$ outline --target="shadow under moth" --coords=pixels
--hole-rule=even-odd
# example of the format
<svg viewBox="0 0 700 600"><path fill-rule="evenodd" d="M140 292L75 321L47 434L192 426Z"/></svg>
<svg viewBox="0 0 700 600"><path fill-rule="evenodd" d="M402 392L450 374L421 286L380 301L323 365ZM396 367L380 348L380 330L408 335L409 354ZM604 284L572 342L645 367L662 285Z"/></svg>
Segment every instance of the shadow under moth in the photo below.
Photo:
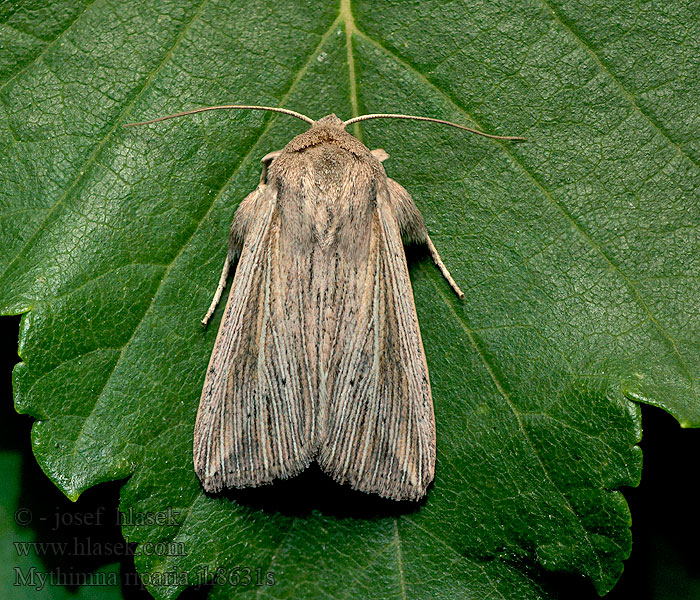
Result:
<svg viewBox="0 0 700 600"><path fill-rule="evenodd" d="M200 108L132 125L141 125L213 109L260 109L292 115L311 124L309 130L293 138L283 149L265 155L259 186L240 203L231 226L228 252L214 299L202 323L208 323L226 286L231 265L237 261L235 274L206 375L194 431L194 468L206 492L257 486L296 475L315 460L330 477L355 489L396 500L420 500L433 479L435 467L435 420L427 367L402 243L426 244L436 265L460 298L464 296L442 262L430 238L421 215L408 192L386 174L381 162L389 156L383 149L371 151L345 129L350 124L374 118L396 118L438 122L497 139L523 139L507 136L494 136L440 119L394 114L370 114L343 121L332 114L317 121L288 109L258 106L226 105Z"/></svg>

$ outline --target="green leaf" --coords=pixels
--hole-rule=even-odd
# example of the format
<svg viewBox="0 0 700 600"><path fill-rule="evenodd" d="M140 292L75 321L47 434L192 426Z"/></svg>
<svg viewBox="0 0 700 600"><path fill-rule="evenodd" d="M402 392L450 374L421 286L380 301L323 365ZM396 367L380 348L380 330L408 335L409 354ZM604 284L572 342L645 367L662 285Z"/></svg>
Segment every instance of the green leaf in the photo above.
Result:
<svg viewBox="0 0 700 600"><path fill-rule="evenodd" d="M254 582L215 585L211 595L386 598L551 598L551 572L585 574L601 594L613 586L630 551L630 515L619 489L639 481L641 422L636 400L662 406L686 426L700 426L695 374L700 366L699 253L698 7L685 0L581 3L541 0L476 4L345 1L338 3L261 2L54 2L39 10L28 0L0 9L2 47L10 49L0 60L0 151L4 184L0 191L0 311L23 313L19 364L14 373L16 409L38 418L33 430L34 453L45 472L71 499L97 483L130 476L120 499L123 512L173 515L173 522L124 527L126 539L186 552L142 552L135 562L153 595L167 599L217 572L235 577L248 567ZM412 192L444 260L467 295L460 303L423 255L411 255L412 282L431 376L438 428L437 478L425 502L415 507L384 502L336 487L315 471L260 491L213 498L202 493L191 464L192 433L197 404L217 323L204 332L199 324L217 282L235 206L258 182L261 157L304 129L300 121L264 113L213 113L126 131L122 124L222 101L286 106L317 118L329 113L407 112L449 119L498 134L525 135L529 143L503 143L428 124L376 120L356 128L366 145L388 150L387 172ZM254 585L269 572L276 585Z"/></svg>

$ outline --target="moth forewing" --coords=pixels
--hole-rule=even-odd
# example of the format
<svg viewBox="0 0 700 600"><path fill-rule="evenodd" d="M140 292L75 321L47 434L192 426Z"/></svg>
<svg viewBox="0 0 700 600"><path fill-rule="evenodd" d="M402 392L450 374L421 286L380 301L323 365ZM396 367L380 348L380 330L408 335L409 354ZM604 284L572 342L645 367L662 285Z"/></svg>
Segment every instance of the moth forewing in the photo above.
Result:
<svg viewBox="0 0 700 600"><path fill-rule="evenodd" d="M340 482L346 482L356 489L396 500L416 500L423 496L434 475L435 451L435 423L426 361L422 345L397 215L408 215L402 224L417 234L423 225L417 209L402 212L400 202L412 202L407 193L404 199L392 198L384 170L374 183L377 193L371 223L370 253L364 265L365 272L356 274L366 285L365 290L343 301L353 317L344 332L336 359L331 362L330 402L318 459L322 468Z"/></svg>
<svg viewBox="0 0 700 600"><path fill-rule="evenodd" d="M275 288L280 268L277 253L280 231L275 188L262 183L258 189L247 197L237 211L230 238L230 255L241 255L207 371L194 432L194 457L195 469L206 491L217 492L224 488L255 486L293 475L304 469L312 459L315 410L308 393L303 393L298 384L301 372L290 373L290 356L298 341L294 335L279 340L280 310L286 294Z"/></svg>

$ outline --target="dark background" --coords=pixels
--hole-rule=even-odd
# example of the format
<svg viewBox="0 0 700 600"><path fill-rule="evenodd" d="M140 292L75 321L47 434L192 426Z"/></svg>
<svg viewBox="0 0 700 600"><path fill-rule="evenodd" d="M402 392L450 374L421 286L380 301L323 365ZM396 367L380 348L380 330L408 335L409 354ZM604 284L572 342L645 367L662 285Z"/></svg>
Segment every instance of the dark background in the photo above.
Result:
<svg viewBox="0 0 700 600"><path fill-rule="evenodd" d="M700 525L697 483L700 430L682 430L674 419L660 409L642 406L644 435L641 445L644 455L642 482L638 488L624 490L633 518L633 551L618 585L606 598L610 600L700 600L700 554L696 548ZM29 508L36 514L65 514L71 514L94 513L100 507L104 507L106 525L86 531L85 526L64 526L55 531L49 522L33 526L35 541L64 540L89 536L93 542L119 543L123 538L116 523L120 481L91 488L75 504L66 499L41 471L34 460L30 446L31 418L14 412L11 390L11 369L17 361L18 317L0 319L0 396L0 451L21 453L22 459L20 504ZM570 600L591 600L597 596L588 582L565 576L551 576L551 585L562 590L561 597ZM115 561L114 557L86 556L62 566L60 557L47 556L42 560L46 569L69 568L77 572L88 572ZM130 599L151 598L137 582L131 556L124 556L119 560L124 597ZM207 589L191 589L180 597L189 599L205 597ZM11 576L11 565L3 565L3 577ZM0 549L3 556L12 556L8 549Z"/></svg>

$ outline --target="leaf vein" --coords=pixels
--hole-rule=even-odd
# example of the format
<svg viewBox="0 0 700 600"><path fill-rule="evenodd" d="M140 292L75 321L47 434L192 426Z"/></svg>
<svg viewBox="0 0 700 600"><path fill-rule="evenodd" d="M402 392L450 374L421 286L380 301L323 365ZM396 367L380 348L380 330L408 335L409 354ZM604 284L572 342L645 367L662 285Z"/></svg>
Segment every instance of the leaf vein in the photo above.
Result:
<svg viewBox="0 0 700 600"><path fill-rule="evenodd" d="M401 593L401 597L405 600L407 599L404 570L403 568L402 545L398 525L398 519L394 519L394 534L397 558L397 566Z"/></svg>
<svg viewBox="0 0 700 600"><path fill-rule="evenodd" d="M74 19L68 23L64 29L58 33L57 33L55 38L49 42L43 40L45 45L39 54L32 60L23 66L22 68L0 85L0 92L14 80L42 59L51 48L64 36L83 15L87 13L90 8L95 4L97 0L91 0L83 9L82 11L78 12Z"/></svg>
<svg viewBox="0 0 700 600"><path fill-rule="evenodd" d="M564 207L530 171L504 143L491 140L491 144L496 142L511 161L516 166L526 175L548 200L562 215L583 240L587 242L622 279L632 294L638 306L647 314L657 330L666 341L675 356L689 383L691 392L695 401L699 400L694 377L685 359L678 348L676 341L651 311L648 305L630 277L625 274L618 265L614 263L603 249ZM399 64L413 73L438 93L458 111L463 114L478 127L483 128L472 116L444 91L413 66L377 41L357 29L356 33L391 57Z"/></svg>
<svg viewBox="0 0 700 600"><path fill-rule="evenodd" d="M616 86L632 106L637 113L641 116L663 137L686 159L697 169L700 165L688 154L682 148L671 136L669 132L639 106L634 95L626 89L616 76L610 70L593 48L576 29L573 24L560 15L546 0L540 0L543 6L548 9L554 19L565 31L569 33L597 64L603 72Z"/></svg>
<svg viewBox="0 0 700 600"><path fill-rule="evenodd" d="M1 281L15 263L43 230L56 210L61 206L86 175L90 166L96 162L102 149L115 132L129 111L148 88L155 77L167 63L175 50L197 19L208 0L203 0L187 25L184 26L171 48L166 53L160 63L144 81L141 87L132 98L128 101L115 120L113 127L106 134L91 153L73 181L50 209L45 217L19 251L8 264L0 276Z"/></svg>
<svg viewBox="0 0 700 600"><path fill-rule="evenodd" d="M540 455L536 446L532 441L524 425L519 411L502 384L485 353L477 341L465 319L458 314L453 305L445 296L443 291L431 274L429 279L435 288L438 294L465 332L472 346L478 355L496 389L509 406L516 420L518 427L531 450L544 475L553 488L560 496L568 511L575 517L597 564L600 580L604 580L603 566L600 558L594 547L587 530L580 515L574 510L568 498L559 488L550 475Z"/></svg>

